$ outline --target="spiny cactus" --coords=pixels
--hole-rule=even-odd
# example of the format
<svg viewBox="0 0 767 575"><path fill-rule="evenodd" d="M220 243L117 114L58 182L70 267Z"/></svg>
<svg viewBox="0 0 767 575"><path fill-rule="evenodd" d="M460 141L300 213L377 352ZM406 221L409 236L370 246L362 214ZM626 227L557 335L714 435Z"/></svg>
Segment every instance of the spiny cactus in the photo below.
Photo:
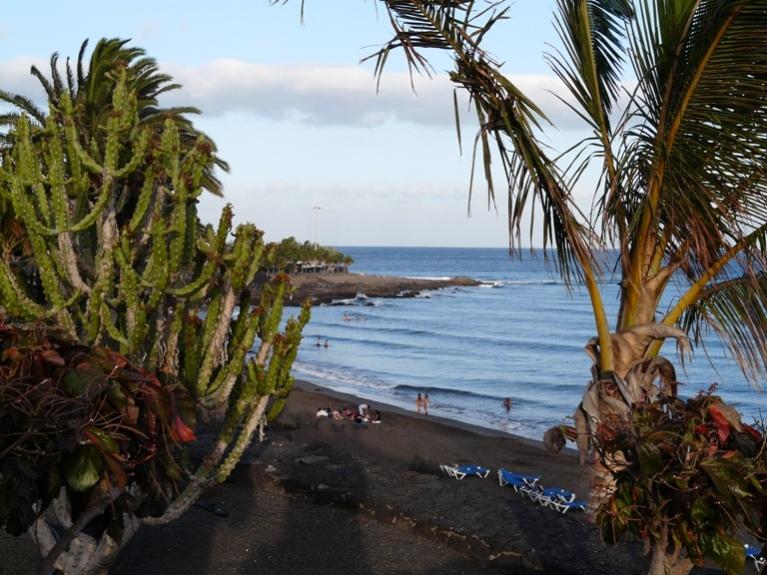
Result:
<svg viewBox="0 0 767 575"><path fill-rule="evenodd" d="M281 274L263 288L256 302L247 288L269 259L259 229L248 223L233 228L231 206L224 207L217 228L200 225L196 208L204 174L213 162L211 142L201 135L192 149L184 152L176 125L168 119L159 138L138 123L135 94L126 89L126 71L122 69L113 93L111 113L102 129L80 134L69 96L51 105L45 126L37 126L22 115L15 126L13 148L3 157L0 169L0 200L10 205L18 226L0 228L0 297L11 318L51 322L82 344L108 346L152 371L166 372L182 383L206 419L220 422L219 436L198 470L193 472L161 517L147 518L145 522L167 522L185 511L208 483L224 480L233 469L263 418L277 415L294 382L289 372L310 312L307 306L280 331L284 298L289 287L287 277ZM35 528L40 543L51 534L42 523ZM20 226L26 235L23 242L9 234ZM32 255L22 253L22 243Z"/></svg>

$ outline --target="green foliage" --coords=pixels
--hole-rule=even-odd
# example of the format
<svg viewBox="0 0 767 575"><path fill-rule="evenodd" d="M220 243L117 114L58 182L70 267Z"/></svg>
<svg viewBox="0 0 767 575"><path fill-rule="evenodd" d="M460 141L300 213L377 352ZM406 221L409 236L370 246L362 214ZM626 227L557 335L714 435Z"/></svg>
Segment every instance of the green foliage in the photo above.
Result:
<svg viewBox="0 0 767 575"><path fill-rule="evenodd" d="M155 59L146 56L144 49L128 45L129 40L101 38L96 44L89 59L84 59L89 40L84 41L80 49L74 71L68 58L65 65L66 81L62 76L57 52L51 56L48 77L34 65L30 72L40 83L51 106L62 108L65 96L71 101L75 120L81 137L80 142L86 150L92 136L106 125L112 109L113 94L123 69L126 73L127 89L137 95L135 104L139 124L159 140L167 120L171 121L179 131L182 148L187 151L193 148L200 133L186 116L200 111L192 107L163 108L158 101L162 94L181 88L170 75L161 72ZM44 126L49 119L45 111L38 108L27 98L0 90L0 100L11 104L16 110L0 116L0 127L10 128L10 132L0 133L0 142L12 148L15 141L13 130L21 115L26 114L37 126ZM216 194L221 195L221 185L210 167L205 167L202 187ZM228 163L214 156L215 166L228 171Z"/></svg>
<svg viewBox="0 0 767 575"><path fill-rule="evenodd" d="M108 518L114 528L121 512L145 513L164 507L167 497L175 488L175 478L166 470L177 467L175 460L179 443L193 439L194 413L184 389L168 381L161 383L153 374L134 366L123 356L107 348L82 346L42 327L14 327L0 323L0 458L2 465L0 476L0 526L13 535L22 534L65 488L80 505L115 486L124 492L116 501ZM128 497L128 491L136 492L138 486L143 494L140 498Z"/></svg>
<svg viewBox="0 0 767 575"><path fill-rule="evenodd" d="M290 372L309 313L308 304L280 330L284 298L290 289L287 276L280 273L263 286L256 302L247 288L270 259L259 230L252 224L233 225L233 208L225 206L217 226L202 225L197 214L198 197L210 186L209 175L217 162L214 143L171 114L162 114L162 123L147 122L144 98L130 64L114 62L124 43L116 44L106 62L113 62L96 88L94 71L79 85L92 91L84 101L70 90L49 92L49 115L42 117L20 115L10 133L0 169L0 200L10 206L0 230L0 300L12 322L31 321L55 326L59 335L28 342L22 353L14 343L3 350L5 361L31 365L31 371L15 367L1 379L9 394L0 398L0 414L4 427L0 445L3 461L0 512L7 530L18 534L33 521L41 548L58 537L30 506L45 508L64 485L74 514L98 514L109 520L107 535L118 541L123 527L174 520L192 504L207 485L227 478L269 411L277 411L294 384ZM199 414L217 437L197 470L177 456L177 445L195 440L192 425ZM56 371L50 374L35 367L47 360ZM55 510L62 526L74 520ZM104 553L114 553L114 545L105 542ZM37 425L46 431L25 435ZM43 442L29 449L28 441Z"/></svg>
<svg viewBox="0 0 767 575"><path fill-rule="evenodd" d="M302 245L291 236L282 240L278 243L272 243L268 245L274 255L274 264L277 268L290 272L295 270L297 262L318 262L326 264L348 266L352 264L354 260L351 256L342 253L331 247L321 246L305 241Z"/></svg>
<svg viewBox="0 0 767 575"><path fill-rule="evenodd" d="M31 258L24 257L20 243L0 263L0 283L4 304L12 315L28 320L54 319L71 336L88 345L107 344L136 361L145 362L150 369L182 374L182 380L193 395L211 406L224 405L242 369L245 353L253 347L257 334L270 344L275 328L258 330L282 300L262 301L257 313L244 290L265 262L262 232L247 223L232 230L232 208L225 207L217 229L199 226L196 209L205 167L213 162L211 142L201 135L192 150L184 151L176 124L168 119L157 148L149 149L149 130L142 127L137 115L135 94L127 91L127 75L124 70L113 94L113 110L101 135L83 147L69 96L63 95L61 110L53 107L45 128L37 128L22 116L13 132L16 144L2 167L0 195L10 201L31 247ZM200 338L190 337L207 308L218 311L206 319ZM22 274L31 260L39 281L31 283ZM236 322L231 321L236 304L243 311ZM2 229L0 236L8 245L14 240ZM228 337L229 329L235 324L235 337ZM234 242L227 241L233 230Z"/></svg>
<svg viewBox="0 0 767 575"><path fill-rule="evenodd" d="M761 539L767 539L767 448L764 431L742 423L737 411L710 392L685 401L668 397L655 402L637 405L626 422L615 421L604 423L596 439L604 461L614 461L611 470L616 482L615 492L599 508L597 518L606 541L613 544L627 534L635 535L654 545L660 544L665 533L668 554L683 549L695 565L702 565L705 558L711 559L729 574L742 574L744 566L743 544L732 534L744 526Z"/></svg>

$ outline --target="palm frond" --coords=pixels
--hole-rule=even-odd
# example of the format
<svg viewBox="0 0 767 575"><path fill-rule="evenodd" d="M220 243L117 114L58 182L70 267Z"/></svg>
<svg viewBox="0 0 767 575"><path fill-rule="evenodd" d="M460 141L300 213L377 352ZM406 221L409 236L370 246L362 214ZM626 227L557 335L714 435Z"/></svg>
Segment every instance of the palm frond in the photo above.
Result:
<svg viewBox="0 0 767 575"><path fill-rule="evenodd" d="M380 50L365 59L375 59L375 73L380 79L389 56L393 50L402 50L411 71L431 75L433 71L425 54L426 50L445 50L451 52L456 69L450 73L451 81L467 92L474 108L480 125L476 140L474 165L479 154L491 205L495 200L492 162L494 154L499 159L508 183L508 220L510 244L513 250L519 241L522 222L528 218L534 224L534 213L541 211L544 248L555 247L557 267L567 281L578 278L584 266L594 265L588 246L588 233L554 162L550 159L533 133L546 119L540 109L500 71L501 66L483 49L481 42L497 23L507 18L508 9L499 2L482 2L454 0L383 0L395 35Z"/></svg>
<svg viewBox="0 0 767 575"><path fill-rule="evenodd" d="M143 127L161 133L168 118L172 119L179 131L183 148L189 149L193 147L201 133L187 116L201 113L196 107L177 107L163 108L159 106L158 95L179 88L170 75L162 73L156 60L146 57L144 49L128 45L129 40L113 38L98 41L86 63L87 40L82 43L78 56L76 78L68 59L66 65L66 88L58 68L58 54L54 53L50 58L51 78L47 77L34 66L32 72L42 85L50 102L56 105L66 89L75 104L76 120L83 138L88 139L94 137L90 129L103 124L103 115L111 112L112 98L118 70L126 69L128 86L135 94L139 120ZM229 165L216 155L217 150L211 141L212 156L210 165L205 167L203 177L203 187L218 195L222 194L221 183L213 172L215 168L228 171ZM36 122L43 124L46 120L46 114L25 97L0 91L0 101L8 102L30 115ZM11 127L18 115L14 112L5 116L0 116L0 126ZM7 145L12 146L12 139L3 138Z"/></svg>
<svg viewBox="0 0 767 575"><path fill-rule="evenodd" d="M63 81L60 73L58 68L58 64L59 54L56 52L54 52L50 59L51 80L52 80L54 90L59 98L63 92Z"/></svg>
<svg viewBox="0 0 767 575"><path fill-rule="evenodd" d="M0 100L13 105L17 107L30 116L36 121L42 125L45 121L45 113L39 108L29 99L21 95L10 93L0 89Z"/></svg>
<svg viewBox="0 0 767 575"><path fill-rule="evenodd" d="M767 357L764 352L767 347L767 276L763 270L757 275L744 275L721 281L710 286L702 295L695 305L686 310L680 321L680 327L686 331L697 345L701 345L710 331L714 332L730 352L746 377L754 386L759 387L759 379L767 374Z"/></svg>
<svg viewBox="0 0 767 575"><path fill-rule="evenodd" d="M85 81L85 73L83 64L84 60L85 52L89 42L88 38L82 42L78 55L77 66L77 78L78 86L84 85Z"/></svg>
<svg viewBox="0 0 767 575"><path fill-rule="evenodd" d="M597 130L603 122L609 124L609 117L620 91L620 81L625 50L626 24L633 16L633 8L628 0L558 0L558 13L555 20L555 25L565 50L549 55L549 60L555 73L563 82L591 120Z"/></svg>
<svg viewBox="0 0 767 575"><path fill-rule="evenodd" d="M625 215L620 212L620 203L615 200L621 196L620 184L621 180L613 148L614 132L611 125L610 115L620 94L620 82L625 53L627 24L634 16L633 5L627 0L558 0L558 12L555 18L555 26L563 45L563 50L547 55L551 67L575 99L576 106L564 100L589 126L596 136L583 162L587 164L595 157L600 157L602 164L602 176L598 185L605 191L594 199L592 219L602 221L603 232L611 233L611 224L618 222L618 237L621 241L625 233Z"/></svg>
<svg viewBox="0 0 767 575"><path fill-rule="evenodd" d="M72 70L69 57L66 61L67 83L67 87L70 99L75 100L77 88L75 82L73 70Z"/></svg>
<svg viewBox="0 0 767 575"><path fill-rule="evenodd" d="M45 76L35 65L32 65L30 69L30 73L37 78L46 93L48 100L53 102L57 101L57 94L55 89L51 82Z"/></svg>
<svg viewBox="0 0 767 575"><path fill-rule="evenodd" d="M741 236L764 220L763 200L767 185L763 170L767 157L767 94L764 87L767 76L767 6L766 0L713 0L686 3L658 0L655 10L645 7L632 35L637 75L641 81L636 109L643 121L629 134L635 141L633 173L639 177L635 184L654 187L643 208L655 205L654 226L675 243L690 241L698 269L706 269L730 238Z"/></svg>

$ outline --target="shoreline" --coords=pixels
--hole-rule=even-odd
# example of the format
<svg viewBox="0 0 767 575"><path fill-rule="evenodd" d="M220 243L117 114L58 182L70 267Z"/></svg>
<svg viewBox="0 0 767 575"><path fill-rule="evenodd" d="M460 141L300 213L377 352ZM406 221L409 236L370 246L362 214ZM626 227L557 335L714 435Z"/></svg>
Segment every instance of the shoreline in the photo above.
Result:
<svg viewBox="0 0 767 575"><path fill-rule="evenodd" d="M423 420L455 430L467 431L482 437L511 439L528 446L545 450L542 439L538 440L509 432L439 415L431 414L427 416L419 415L413 410L389 403L379 398L339 391L325 385L304 379L296 379L295 388L305 392L321 393L343 404L355 406L363 402L373 405L374 409L383 407L385 411L399 415ZM560 453L577 457L577 450L567 445Z"/></svg>

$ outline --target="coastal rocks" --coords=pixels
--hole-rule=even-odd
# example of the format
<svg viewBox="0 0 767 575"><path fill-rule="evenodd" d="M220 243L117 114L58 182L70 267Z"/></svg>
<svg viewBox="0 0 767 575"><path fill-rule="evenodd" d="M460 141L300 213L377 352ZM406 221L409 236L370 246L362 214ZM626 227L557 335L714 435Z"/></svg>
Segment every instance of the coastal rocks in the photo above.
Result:
<svg viewBox="0 0 767 575"><path fill-rule="evenodd" d="M316 304L345 303L352 305L375 305L371 298L425 297L429 294L426 290L435 290L450 287L478 287L482 282L466 277L443 278L437 279L415 278L407 278L391 276L378 276L348 273L335 273L333 274L302 274L291 276L291 284L295 290L289 298L292 303L298 304L309 297Z"/></svg>
<svg viewBox="0 0 767 575"><path fill-rule="evenodd" d="M325 456L317 455L310 455L308 456L300 457L294 460L297 463L304 465L310 465L329 460L329 457Z"/></svg>

